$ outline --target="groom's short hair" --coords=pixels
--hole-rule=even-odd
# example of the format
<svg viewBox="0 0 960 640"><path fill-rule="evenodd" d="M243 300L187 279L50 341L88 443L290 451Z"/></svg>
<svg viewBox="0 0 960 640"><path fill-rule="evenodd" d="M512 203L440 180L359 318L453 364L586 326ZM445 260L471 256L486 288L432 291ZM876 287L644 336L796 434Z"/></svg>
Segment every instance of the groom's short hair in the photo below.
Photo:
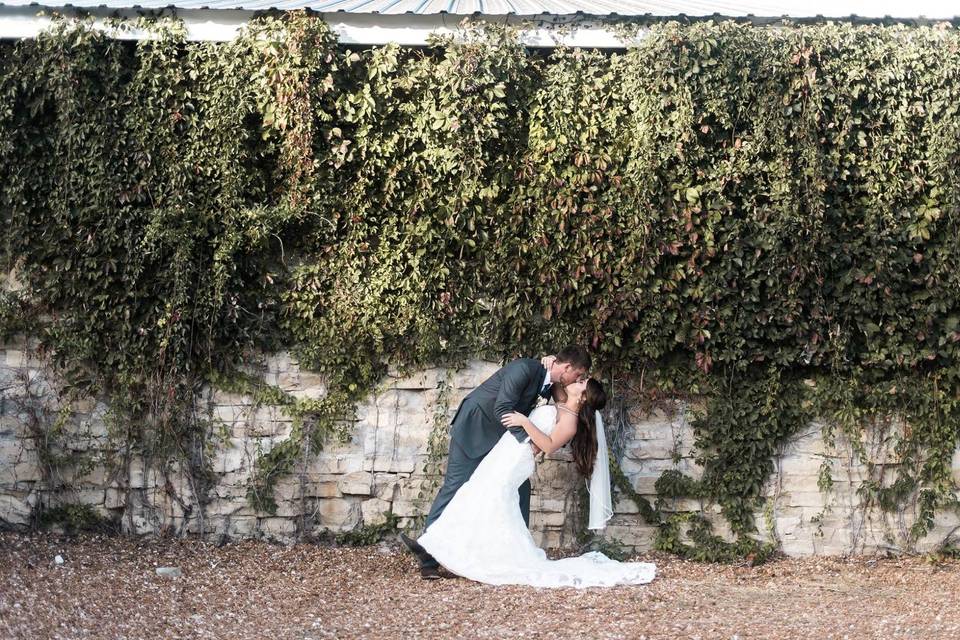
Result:
<svg viewBox="0 0 960 640"><path fill-rule="evenodd" d="M561 363L568 363L575 367L585 371L589 371L591 367L591 357L587 350L581 346L577 345L567 345L556 354L556 360Z"/></svg>

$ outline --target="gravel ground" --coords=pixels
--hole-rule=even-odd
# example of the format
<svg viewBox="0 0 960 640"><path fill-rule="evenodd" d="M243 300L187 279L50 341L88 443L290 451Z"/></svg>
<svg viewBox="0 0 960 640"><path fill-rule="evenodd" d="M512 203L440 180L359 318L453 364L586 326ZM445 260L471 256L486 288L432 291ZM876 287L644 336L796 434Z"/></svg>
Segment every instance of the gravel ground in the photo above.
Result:
<svg viewBox="0 0 960 640"><path fill-rule="evenodd" d="M429 582L420 580L411 557L392 544L356 549L301 545L285 547L250 541L218 547L193 540L160 540L89 536L69 538L49 534L25 535L0 532L0 637L7 638L424 638L801 638L960 638L960 562L923 559L783 559L758 567L704 565L650 553L636 559L658 563L658 578L649 585L607 589L561 590L485 586L458 578ZM181 577L157 576L156 567L179 566Z"/></svg>

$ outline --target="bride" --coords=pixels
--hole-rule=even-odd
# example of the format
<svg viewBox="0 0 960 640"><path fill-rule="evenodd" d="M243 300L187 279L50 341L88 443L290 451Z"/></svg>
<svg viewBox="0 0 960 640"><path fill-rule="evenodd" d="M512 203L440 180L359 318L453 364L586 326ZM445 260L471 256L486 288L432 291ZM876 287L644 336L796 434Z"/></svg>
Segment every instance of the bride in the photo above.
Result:
<svg viewBox="0 0 960 640"><path fill-rule="evenodd" d="M501 421L506 428L521 427L529 437L521 443L508 430L455 495L442 513L416 542L452 573L484 583L529 585L539 587L585 587L648 583L655 577L655 565L647 563L622 563L611 560L598 551L551 562L535 543L523 519L518 503L518 487L535 471L534 446L548 455L569 442L578 471L590 480L590 529L602 529L612 514L607 449L600 410L606 404L606 395L601 384L593 378L568 385L555 404L538 407L527 417L517 412L506 414Z"/></svg>

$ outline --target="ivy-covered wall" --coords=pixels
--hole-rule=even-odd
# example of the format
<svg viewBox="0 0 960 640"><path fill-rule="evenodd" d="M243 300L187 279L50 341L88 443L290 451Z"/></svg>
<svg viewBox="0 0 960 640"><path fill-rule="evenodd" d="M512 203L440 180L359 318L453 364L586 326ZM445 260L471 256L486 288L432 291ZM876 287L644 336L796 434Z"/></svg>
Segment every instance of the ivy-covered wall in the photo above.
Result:
<svg viewBox="0 0 960 640"><path fill-rule="evenodd" d="M693 498L718 505L737 543L724 547L699 520L676 516L638 499L638 511L657 531L661 548L716 559L758 551L756 519L777 451L819 417L827 441L849 440L868 472L859 489L864 500L887 513L915 503L909 538L918 540L958 501L950 464L960 437L960 246L957 171L960 166L960 37L952 27L817 25L769 29L735 23L658 24L633 48L618 54L576 50L526 51L508 29L474 25L426 50L340 48L321 20L300 13L262 20L231 43L187 43L176 23L155 23L156 39L124 42L66 20L38 40L0 43L0 255L25 286L0 298L1 333L32 336L63 380L63 421L80 398L101 397L109 407L115 455L121 463L139 456L187 470L199 512L214 482L208 463L219 422L195 408L203 388L249 394L291 416L289 437L257 459L246 498L265 514L275 508L275 484L349 426L353 408L393 365L413 369L470 357L544 353L573 340L591 346L604 379L636 403L696 398L693 446L701 477L665 472L656 488L663 499ZM322 397L296 397L252 374L258 354L288 349L326 381ZM880 474L866 445L881 429L896 459ZM819 488L829 490L834 472L825 458Z"/></svg>

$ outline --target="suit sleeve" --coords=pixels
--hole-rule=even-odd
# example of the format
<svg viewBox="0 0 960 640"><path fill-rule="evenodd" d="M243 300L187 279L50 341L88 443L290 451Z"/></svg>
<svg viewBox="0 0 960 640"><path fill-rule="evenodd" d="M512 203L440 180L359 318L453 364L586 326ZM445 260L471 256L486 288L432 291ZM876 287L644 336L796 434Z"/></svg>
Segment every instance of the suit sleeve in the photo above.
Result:
<svg viewBox="0 0 960 640"><path fill-rule="evenodd" d="M520 404L523 400L523 392L531 382L531 376L543 376L543 371L539 364L532 361L525 361L519 360L508 365L509 370L504 371L503 382L500 386L500 391L497 395L497 400L493 407L498 420L506 414L520 409ZM521 427L510 427L506 429L520 442L524 442L528 439L526 431Z"/></svg>
<svg viewBox="0 0 960 640"><path fill-rule="evenodd" d="M498 420L508 413L518 410L522 399L522 395L530 380L527 368L522 361L514 361L505 368L503 377L494 406L495 415Z"/></svg>

